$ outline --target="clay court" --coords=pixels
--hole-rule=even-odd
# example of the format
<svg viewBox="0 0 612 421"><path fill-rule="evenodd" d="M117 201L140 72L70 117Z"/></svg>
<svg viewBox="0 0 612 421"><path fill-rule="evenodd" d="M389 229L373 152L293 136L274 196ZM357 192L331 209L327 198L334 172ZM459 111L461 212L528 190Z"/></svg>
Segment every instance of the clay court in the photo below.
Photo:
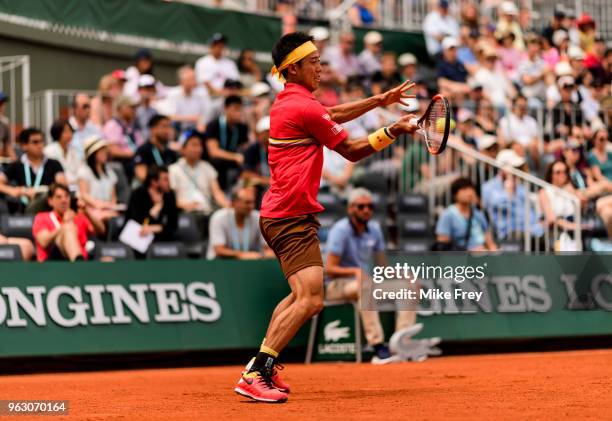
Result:
<svg viewBox="0 0 612 421"><path fill-rule="evenodd" d="M4 399L61 399L70 401L70 416L51 418L55 420L164 420L243 419L261 414L266 419L334 419L381 420L404 419L423 420L456 419L608 419L612 413L612 401L609 396L612 374L612 350L581 351L433 358L423 363L408 363L384 366L344 364L287 365L284 376L294 389L288 403L271 405L255 403L236 395L232 390L241 368L236 366L216 367L5 376L0 379L0 396ZM1 417L23 420L29 417Z"/></svg>

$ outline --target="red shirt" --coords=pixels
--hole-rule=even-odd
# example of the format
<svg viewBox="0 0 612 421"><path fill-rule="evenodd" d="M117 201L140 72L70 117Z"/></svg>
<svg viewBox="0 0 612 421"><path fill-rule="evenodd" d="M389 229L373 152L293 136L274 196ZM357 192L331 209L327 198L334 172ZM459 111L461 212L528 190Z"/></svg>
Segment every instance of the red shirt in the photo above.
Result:
<svg viewBox="0 0 612 421"><path fill-rule="evenodd" d="M264 217L281 218L321 212L324 208L316 201L323 167L323 146L333 149L349 135L340 125L333 121L326 110L305 87L292 83L287 83L284 90L279 93L270 111L270 135L268 153L268 158L271 176L269 189L264 196L260 214Z"/></svg>
<svg viewBox="0 0 612 421"><path fill-rule="evenodd" d="M37 261L42 262L48 259L50 251L54 245L53 241L46 249L42 247L36 239L36 235L42 230L46 230L50 232L56 231L59 227L62 221L61 217L57 214L52 215L52 212L40 212L35 217L32 230L35 240L37 251ZM89 220L83 214L77 214L73 220L77 228L77 234L81 249L81 253L86 260L88 257L85 247L88 238L88 234L95 232Z"/></svg>

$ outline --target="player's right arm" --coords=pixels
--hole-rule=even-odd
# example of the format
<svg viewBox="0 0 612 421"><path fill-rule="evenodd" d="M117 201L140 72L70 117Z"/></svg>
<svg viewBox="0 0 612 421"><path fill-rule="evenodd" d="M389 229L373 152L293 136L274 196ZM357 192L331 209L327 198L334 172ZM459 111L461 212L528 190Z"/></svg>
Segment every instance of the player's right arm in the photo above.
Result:
<svg viewBox="0 0 612 421"><path fill-rule="evenodd" d="M390 144L398 135L409 133L413 133L419 128L412 120L416 119L415 115L410 114L401 117L394 123L386 128L386 132L392 137L387 137L390 142L381 142L380 146L376 140L377 131L365 137L356 139L346 139L339 144L333 149L351 162L356 162L377 152Z"/></svg>

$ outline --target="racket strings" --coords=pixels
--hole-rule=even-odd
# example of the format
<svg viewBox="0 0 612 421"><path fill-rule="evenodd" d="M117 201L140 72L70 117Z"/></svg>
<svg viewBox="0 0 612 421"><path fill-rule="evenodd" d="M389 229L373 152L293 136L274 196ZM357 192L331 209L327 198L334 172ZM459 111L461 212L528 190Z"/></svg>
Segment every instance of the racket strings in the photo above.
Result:
<svg viewBox="0 0 612 421"><path fill-rule="evenodd" d="M444 135L446 112L446 108L443 101L437 100L433 105L431 110L424 123L425 132L425 138L428 144L428 147L434 150L438 150L441 146Z"/></svg>

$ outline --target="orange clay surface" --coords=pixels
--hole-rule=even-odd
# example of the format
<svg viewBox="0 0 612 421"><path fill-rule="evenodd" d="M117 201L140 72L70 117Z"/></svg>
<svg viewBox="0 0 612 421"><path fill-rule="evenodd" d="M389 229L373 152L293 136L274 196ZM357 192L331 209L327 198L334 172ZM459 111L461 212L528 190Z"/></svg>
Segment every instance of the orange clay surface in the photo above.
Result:
<svg viewBox="0 0 612 421"><path fill-rule="evenodd" d="M61 399L70 401L70 416L35 417L40 420L208 420L231 419L283 421L289 419L336 420L408 420L475 419L490 420L509 419L549 420L570 419L591 420L612 419L612 350L583 351L452 357L440 357L421 363L406 363L383 366L344 364L287 365L282 373L293 389L288 402L284 404L266 404L254 403L235 394L233 388L241 370L239 366L28 375L20 376L0 376L0 399ZM0 421L33 419L26 416L0 416Z"/></svg>

